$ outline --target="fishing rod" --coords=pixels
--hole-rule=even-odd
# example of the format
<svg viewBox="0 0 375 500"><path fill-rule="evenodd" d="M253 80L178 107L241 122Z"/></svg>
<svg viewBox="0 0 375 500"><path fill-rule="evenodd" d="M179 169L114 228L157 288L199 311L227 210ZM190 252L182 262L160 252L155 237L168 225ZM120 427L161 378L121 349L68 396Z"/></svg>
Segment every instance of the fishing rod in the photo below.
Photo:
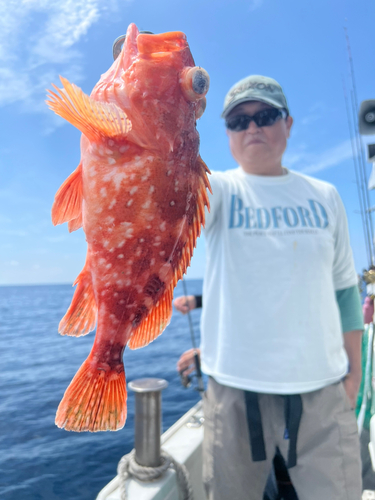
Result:
<svg viewBox="0 0 375 500"><path fill-rule="evenodd" d="M365 245L368 262L371 262L371 241L370 237L368 224L368 220L365 216L366 213L365 208L365 201L363 198L363 183L360 182L360 178L358 162L357 160L358 156L355 145L353 127L349 109L349 105L348 100L344 78L343 79L343 87L346 109L348 125L351 142L352 153L355 173L357 189L360 207L360 211L362 222L363 231L365 240Z"/></svg>
<svg viewBox="0 0 375 500"><path fill-rule="evenodd" d="M197 348L192 320L189 306L186 299L186 304L188 309L187 311L191 340L193 346L194 352L194 360L195 366L198 385L197 389L200 393L204 393L204 387L202 374L201 370L200 361ZM190 379L188 376L184 376L181 371L180 373L182 384L187 388L190 384ZM182 277L182 281L184 292L185 297L187 300L188 295L185 281Z"/></svg>
<svg viewBox="0 0 375 500"><path fill-rule="evenodd" d="M354 71L354 67L347 27L344 27L345 37L346 37L348 57L352 88L351 91L351 101L352 107L354 132L357 150L357 155L359 167L359 174L361 181L361 187L363 195L363 202L365 211L365 215L368 234L370 255L370 266L373 266L374 262L373 255L374 236L370 200L367 188L367 183L366 164L363 151L363 145L362 138L359 132L357 121L357 116L359 108L358 104L356 84Z"/></svg>

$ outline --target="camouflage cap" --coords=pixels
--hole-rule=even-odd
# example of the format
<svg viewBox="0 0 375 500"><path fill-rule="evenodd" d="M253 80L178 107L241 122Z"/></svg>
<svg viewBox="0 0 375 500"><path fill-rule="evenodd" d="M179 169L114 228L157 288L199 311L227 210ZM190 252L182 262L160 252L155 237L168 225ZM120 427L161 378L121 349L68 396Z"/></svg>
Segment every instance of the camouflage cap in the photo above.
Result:
<svg viewBox="0 0 375 500"><path fill-rule="evenodd" d="M258 101L263 102L280 109L283 108L290 114L285 96L281 87L277 81L271 78L259 75L251 75L236 83L229 91L225 97L223 111L221 116L224 118L239 104L249 101Z"/></svg>

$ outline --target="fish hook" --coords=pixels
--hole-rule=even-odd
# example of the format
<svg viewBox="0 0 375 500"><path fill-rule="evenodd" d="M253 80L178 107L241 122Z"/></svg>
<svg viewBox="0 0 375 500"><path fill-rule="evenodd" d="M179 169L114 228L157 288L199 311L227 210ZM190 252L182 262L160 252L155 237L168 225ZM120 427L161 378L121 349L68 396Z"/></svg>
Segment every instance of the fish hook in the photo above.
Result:
<svg viewBox="0 0 375 500"><path fill-rule="evenodd" d="M113 44L112 50L113 54L113 58L115 61L120 54L126 37L126 35L122 35L118 37L117 37ZM153 32L147 31L139 31L139 34L154 34Z"/></svg>

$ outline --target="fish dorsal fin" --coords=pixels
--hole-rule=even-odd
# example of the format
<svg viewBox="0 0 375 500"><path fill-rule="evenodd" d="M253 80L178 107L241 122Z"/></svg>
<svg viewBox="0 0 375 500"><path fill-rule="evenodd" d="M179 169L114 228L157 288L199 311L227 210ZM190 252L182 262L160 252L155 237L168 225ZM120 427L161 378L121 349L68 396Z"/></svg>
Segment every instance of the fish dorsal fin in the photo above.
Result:
<svg viewBox="0 0 375 500"><path fill-rule="evenodd" d="M201 158L198 157L196 166L199 172L199 185L195 207L196 207L192 223L187 234L186 243L184 246L175 271L171 285L159 300L157 304L140 324L134 332L128 344L131 349L136 349L145 346L154 340L164 331L165 327L169 324L172 312L172 308L173 290L179 279L183 277L190 263L193 252L197 239L200 234L202 224L204 227L205 211L205 207L209 207L209 202L206 188L211 189L207 176L209 170Z"/></svg>
<svg viewBox="0 0 375 500"><path fill-rule="evenodd" d="M147 345L158 337L164 330L170 321L172 313L172 309L173 287L170 287L159 300L157 304L150 312L148 316L144 319L133 333L128 345L132 349L137 349Z"/></svg>
<svg viewBox="0 0 375 500"><path fill-rule="evenodd" d="M60 224L78 219L81 220L83 195L82 188L82 164L80 163L76 169L64 182L56 193L54 202L52 208L52 221L54 225ZM75 223L74 226L76 230L80 227Z"/></svg>
<svg viewBox="0 0 375 500"><path fill-rule="evenodd" d="M60 89L54 85L53 86L59 94L49 90L47 104L54 112L68 121L77 128L89 139L93 141L98 141L104 137L113 137L126 135L131 129L131 122L125 113L115 103L105 103L97 101L85 94L81 89L64 78L60 77L62 83L64 88Z"/></svg>

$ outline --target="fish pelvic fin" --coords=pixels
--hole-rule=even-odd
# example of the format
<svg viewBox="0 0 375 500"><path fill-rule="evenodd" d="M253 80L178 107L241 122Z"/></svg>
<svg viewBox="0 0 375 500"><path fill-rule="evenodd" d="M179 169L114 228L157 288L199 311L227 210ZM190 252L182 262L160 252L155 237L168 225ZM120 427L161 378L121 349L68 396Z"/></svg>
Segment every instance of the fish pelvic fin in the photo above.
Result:
<svg viewBox="0 0 375 500"><path fill-rule="evenodd" d="M66 179L57 192L55 198L52 208L52 218L53 226L74 220L79 219L82 226L82 203L83 199L82 180L82 164L80 163L74 172ZM81 227L74 224L74 229L70 230L73 225L69 225L70 232Z"/></svg>
<svg viewBox="0 0 375 500"><path fill-rule="evenodd" d="M125 424L127 413L126 399L127 395L125 375L123 362L116 361L116 369L110 369L108 364L96 362L91 353L76 374L67 389L57 411L55 422L57 426L66 430L80 432L87 431L94 432L121 429Z"/></svg>
<svg viewBox="0 0 375 500"><path fill-rule="evenodd" d="M132 127L131 122L126 114L115 103L106 103L95 100L83 92L80 88L75 85L70 83L67 79L60 77L64 89L61 89L52 84L57 93L50 90L48 91L46 103L55 113L68 121L82 132L89 140L98 141L104 137L115 137L127 135Z"/></svg>
<svg viewBox="0 0 375 500"><path fill-rule="evenodd" d="M131 349L137 349L145 346L156 339L164 330L171 320L172 310L173 287L170 287L163 295L152 309L145 319L140 324L134 332L128 344Z"/></svg>
<svg viewBox="0 0 375 500"><path fill-rule="evenodd" d="M60 322L58 332L63 335L76 336L82 336L87 334L95 328L97 317L97 307L92 284L92 278L88 263L87 262L75 281L73 286L77 284L78 285L74 293L72 301L65 315Z"/></svg>

